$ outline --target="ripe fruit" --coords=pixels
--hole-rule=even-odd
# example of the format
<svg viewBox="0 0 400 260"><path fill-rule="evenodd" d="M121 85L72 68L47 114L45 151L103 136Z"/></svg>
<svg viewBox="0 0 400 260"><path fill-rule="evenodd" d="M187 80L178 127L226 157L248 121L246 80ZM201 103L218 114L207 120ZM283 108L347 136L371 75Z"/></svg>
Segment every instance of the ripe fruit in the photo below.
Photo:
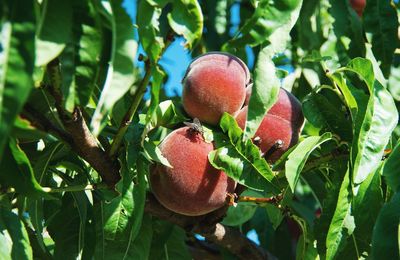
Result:
<svg viewBox="0 0 400 260"><path fill-rule="evenodd" d="M186 112L193 118L197 118L202 122L217 125L223 113L226 112L233 114L241 108L244 102L246 94L246 86L250 80L250 73L245 63L235 56L226 53L216 52L211 52L195 59L189 66L183 81L183 92L182 96L183 106Z"/></svg>
<svg viewBox="0 0 400 260"><path fill-rule="evenodd" d="M351 6L356 12L360 17L362 16L364 9L366 5L366 0L350 0L350 4Z"/></svg>
<svg viewBox="0 0 400 260"><path fill-rule="evenodd" d="M262 153L265 154L267 161L274 162L285 152L291 147L298 142L299 134L304 122L304 118L302 112L300 103L295 96L294 96L289 92L281 88L279 93L277 102L272 107L265 116L258 129L253 140L259 147ZM244 129L247 116L248 106L244 106L236 115L236 120L239 126Z"/></svg>
<svg viewBox="0 0 400 260"><path fill-rule="evenodd" d="M294 128L300 128L304 122L304 118L302 112L301 104L297 98L292 94L288 91L282 88L280 88L277 101L270 109L267 114L272 114L287 120L291 122ZM251 88L247 90L248 96L252 95L251 94ZM248 101L244 103L248 106ZM246 97L246 100L250 99Z"/></svg>
<svg viewBox="0 0 400 260"><path fill-rule="evenodd" d="M280 156L292 146L297 143L299 132L292 128L291 122L278 116L267 113L255 134L255 138L253 140L259 147L262 153L266 155L266 159L271 162L273 162L280 158ZM246 105L236 116L236 120L239 126L243 129L245 125L247 114L248 107Z"/></svg>
<svg viewBox="0 0 400 260"><path fill-rule="evenodd" d="M160 203L167 208L175 212L185 215L194 216L206 214L221 207L226 204L227 193L234 193L236 183L221 171L214 168L208 161L208 153L214 149L213 144L205 142L201 134L193 131L190 127L182 127L171 132L163 141L160 146L161 152L167 159L173 168L158 164L151 170L150 177L151 188L154 194Z"/></svg>

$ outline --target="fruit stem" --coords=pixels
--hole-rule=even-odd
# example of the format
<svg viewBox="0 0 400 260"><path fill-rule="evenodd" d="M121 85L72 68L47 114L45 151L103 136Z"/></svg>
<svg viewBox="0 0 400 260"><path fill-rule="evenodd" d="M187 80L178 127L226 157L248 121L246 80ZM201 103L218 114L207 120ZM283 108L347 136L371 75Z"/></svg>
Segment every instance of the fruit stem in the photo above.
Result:
<svg viewBox="0 0 400 260"><path fill-rule="evenodd" d="M241 196L236 200L239 202L251 202L259 204L278 204L279 201L282 200L282 196L279 196L279 195L275 197L263 198L259 197Z"/></svg>

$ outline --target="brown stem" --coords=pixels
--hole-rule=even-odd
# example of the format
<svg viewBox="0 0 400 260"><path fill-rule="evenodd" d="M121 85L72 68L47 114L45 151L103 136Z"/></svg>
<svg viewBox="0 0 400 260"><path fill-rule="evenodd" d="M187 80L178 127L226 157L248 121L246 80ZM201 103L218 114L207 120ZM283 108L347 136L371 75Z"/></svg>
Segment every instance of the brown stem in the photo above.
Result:
<svg viewBox="0 0 400 260"><path fill-rule="evenodd" d="M83 158L98 172L102 179L109 187L113 188L118 181L120 180L119 167L113 163L107 155L100 147L97 140L90 131L82 115L82 112L79 107L76 107L71 115L64 109L64 99L61 90L61 76L59 60L56 58L47 65L47 71L51 84L46 88L53 97L55 101L55 106L62 122L65 128L70 135L72 139L68 141L72 148L74 150Z"/></svg>
<svg viewBox="0 0 400 260"><path fill-rule="evenodd" d="M43 114L39 112L31 106L29 104L25 104L21 117L27 120L35 127L40 130L51 134L70 145L73 143L72 136L64 130L60 128L52 122L46 118Z"/></svg>
<svg viewBox="0 0 400 260"><path fill-rule="evenodd" d="M156 200L152 194L148 194L145 209L146 212L161 219L163 219L175 224L185 229L185 230L199 234L203 236L209 241L214 243L227 249L241 259L274 259L276 258L250 240L244 235L234 228L228 227L218 223L223 217L226 211L227 206L206 215L191 217L178 214L170 211L164 207Z"/></svg>
<svg viewBox="0 0 400 260"><path fill-rule="evenodd" d="M277 205L283 199L282 195L279 195L275 197L265 198L259 197L241 196L236 200L239 202L251 202L259 204L273 204Z"/></svg>
<svg viewBox="0 0 400 260"><path fill-rule="evenodd" d="M80 110L77 106L74 111L70 120L65 120L64 125L67 130L73 138L73 149L93 167L100 175L105 183L110 187L114 187L116 183L120 180L119 167L113 163L104 151L98 145L97 141L88 128L86 123L83 118Z"/></svg>

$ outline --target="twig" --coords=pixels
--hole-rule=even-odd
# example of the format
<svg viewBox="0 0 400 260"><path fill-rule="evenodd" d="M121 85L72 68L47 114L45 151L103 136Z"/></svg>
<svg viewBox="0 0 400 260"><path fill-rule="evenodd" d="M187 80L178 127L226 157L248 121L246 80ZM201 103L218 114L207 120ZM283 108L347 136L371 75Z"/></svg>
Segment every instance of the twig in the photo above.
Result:
<svg viewBox="0 0 400 260"><path fill-rule="evenodd" d="M219 223L226 211L226 208L222 208L216 211L203 216L189 217L172 212L165 208L156 200L152 194L148 194L145 209L146 212L161 219L163 219L175 224L185 229L185 230L199 234L203 236L209 241L214 243L227 249L241 259L250 259L255 260L260 259L274 259L276 258L250 240L236 229L225 226Z"/></svg>
<svg viewBox="0 0 400 260"><path fill-rule="evenodd" d="M88 128L86 123L83 118L81 112L79 108L75 108L75 109L72 115L72 119L64 122L66 128L73 138L73 149L93 167L100 175L105 183L107 183L110 187L114 187L120 178L119 167L113 163L104 151L98 145L97 141Z"/></svg>
<svg viewBox="0 0 400 260"><path fill-rule="evenodd" d="M146 59L145 64L146 72L135 94L131 105L129 109L124 116L122 120L116 135L111 145L109 152L109 157L114 158L122 142L124 136L135 113L144 95L151 76L151 69L150 62Z"/></svg>
<svg viewBox="0 0 400 260"><path fill-rule="evenodd" d="M71 146L73 142L71 135L64 130L60 128L52 122L46 118L43 114L39 112L34 108L27 103L24 107L21 116L22 117L29 121L32 125L42 131L49 133L62 140Z"/></svg>
<svg viewBox="0 0 400 260"><path fill-rule="evenodd" d="M237 202L251 202L259 204L271 204L278 205L279 203L283 198L283 196L282 195L278 195L278 196L266 198L262 197L257 197L243 196L239 196L237 200Z"/></svg>
<svg viewBox="0 0 400 260"><path fill-rule="evenodd" d="M145 60L145 74L135 94L131 105L129 109L125 114L121 122L117 133L112 143L108 154L110 158L115 158L123 140L123 138L141 101L142 100L146 90L146 88L149 83L152 71L153 66L157 64L158 61L161 57L165 51L174 40L174 34L171 32L167 35L164 47L161 52L159 58L153 62L148 59ZM140 57L142 60L143 58L141 55Z"/></svg>
<svg viewBox="0 0 400 260"><path fill-rule="evenodd" d="M90 131L82 115L80 108L76 106L71 116L64 108L64 102L61 90L61 76L58 59L55 59L47 65L47 70L51 84L46 88L54 98L57 111L62 122L65 128L72 138L72 142L69 140L68 142L75 151L83 158L98 172L102 179L109 187L114 188L115 184L120 180L119 167L113 163L104 151L100 147L96 139Z"/></svg>

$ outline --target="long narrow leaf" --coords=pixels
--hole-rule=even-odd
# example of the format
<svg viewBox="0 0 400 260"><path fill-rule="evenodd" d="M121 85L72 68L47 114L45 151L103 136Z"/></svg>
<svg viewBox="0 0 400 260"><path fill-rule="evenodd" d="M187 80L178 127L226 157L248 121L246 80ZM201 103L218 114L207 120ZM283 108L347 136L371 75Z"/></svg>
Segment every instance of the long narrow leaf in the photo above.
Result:
<svg viewBox="0 0 400 260"><path fill-rule="evenodd" d="M9 134L17 115L22 108L33 86L33 82L32 77L34 68L35 50L35 19L33 11L33 1L28 1L16 0L14 1L8 1L6 6L9 10L9 17L5 17L5 21L2 21L0 44L2 48L0 59L0 158L3 158L3 150L8 138Z"/></svg>

